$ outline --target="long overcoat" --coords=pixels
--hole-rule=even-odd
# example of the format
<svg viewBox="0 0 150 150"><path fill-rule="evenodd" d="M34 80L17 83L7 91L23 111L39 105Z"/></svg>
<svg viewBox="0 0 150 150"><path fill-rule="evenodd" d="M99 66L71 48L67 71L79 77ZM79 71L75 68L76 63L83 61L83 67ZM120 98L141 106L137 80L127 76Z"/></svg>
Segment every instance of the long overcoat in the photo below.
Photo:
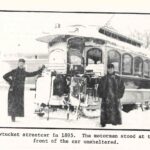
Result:
<svg viewBox="0 0 150 150"><path fill-rule="evenodd" d="M101 105L100 123L103 125L108 124L114 124L112 125L122 124L121 109L120 97L121 98L122 98L124 93L125 88L124 83L121 78L117 75L113 74L112 75L108 74L101 78L99 83L98 90L99 97L102 98Z"/></svg>
<svg viewBox="0 0 150 150"><path fill-rule="evenodd" d="M24 87L25 79L26 77L30 77L40 74L42 71L42 69L41 69L37 71L31 72L27 72L23 69L20 69L19 67L5 74L3 77L9 84L10 85L8 95L8 115L11 116L23 117L24 115Z"/></svg>

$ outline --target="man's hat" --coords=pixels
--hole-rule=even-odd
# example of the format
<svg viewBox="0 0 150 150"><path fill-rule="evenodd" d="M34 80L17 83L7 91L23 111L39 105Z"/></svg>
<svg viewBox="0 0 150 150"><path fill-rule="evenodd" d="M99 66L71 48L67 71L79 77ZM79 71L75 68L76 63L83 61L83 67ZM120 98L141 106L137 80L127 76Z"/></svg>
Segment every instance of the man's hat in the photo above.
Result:
<svg viewBox="0 0 150 150"><path fill-rule="evenodd" d="M21 58L17 61L20 62L21 62L25 63L25 59Z"/></svg>
<svg viewBox="0 0 150 150"><path fill-rule="evenodd" d="M111 69L109 68L114 68L114 65L113 64L109 64L108 63L107 68Z"/></svg>

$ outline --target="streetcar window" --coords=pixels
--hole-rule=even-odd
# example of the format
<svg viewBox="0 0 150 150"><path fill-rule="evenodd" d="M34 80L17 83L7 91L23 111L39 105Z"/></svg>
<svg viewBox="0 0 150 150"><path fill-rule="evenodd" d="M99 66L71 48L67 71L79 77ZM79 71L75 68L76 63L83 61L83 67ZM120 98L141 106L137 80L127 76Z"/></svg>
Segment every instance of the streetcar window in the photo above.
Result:
<svg viewBox="0 0 150 150"><path fill-rule="evenodd" d="M134 71L135 75L142 76L143 62L142 58L138 57L135 57L134 62Z"/></svg>
<svg viewBox="0 0 150 150"><path fill-rule="evenodd" d="M56 49L52 51L51 52L49 56L49 63L52 64L65 64L66 62L66 57L64 51L61 49Z"/></svg>
<svg viewBox="0 0 150 150"><path fill-rule="evenodd" d="M68 73L73 74L82 74L84 71L84 66L83 68L84 62L84 60L82 54L83 56L83 50L85 45L84 43L84 39L83 39L79 37L74 37L70 39L69 39L67 44L68 44L67 46L68 50L67 57L68 63L67 67Z"/></svg>
<svg viewBox="0 0 150 150"><path fill-rule="evenodd" d="M150 59L149 61L149 79L150 77Z"/></svg>
<svg viewBox="0 0 150 150"><path fill-rule="evenodd" d="M83 39L78 37L74 37L68 40L68 49L75 49L81 52L81 54L85 46L85 43Z"/></svg>
<svg viewBox="0 0 150 150"><path fill-rule="evenodd" d="M144 76L147 77L149 76L149 62L150 61L146 60L144 62Z"/></svg>
<svg viewBox="0 0 150 150"><path fill-rule="evenodd" d="M132 56L128 54L124 54L123 56L122 65L122 70L123 74L132 74L132 71L133 67L132 69L133 60Z"/></svg>
<svg viewBox="0 0 150 150"><path fill-rule="evenodd" d="M121 61L121 57L120 53L114 50L112 50L108 52L108 64L112 63L114 65L115 69L116 72L120 73L120 67Z"/></svg>
<svg viewBox="0 0 150 150"><path fill-rule="evenodd" d="M86 60L87 64L85 65L94 64L101 64L102 62L102 51L100 49L96 48L91 48L93 49L88 50L87 55L87 62Z"/></svg>
<svg viewBox="0 0 150 150"><path fill-rule="evenodd" d="M84 47L85 43L84 45L84 40L82 38L78 37L74 37L68 40L68 51L69 49L68 54L69 59L68 57L69 63L76 65L80 65L83 64L82 54L83 52Z"/></svg>

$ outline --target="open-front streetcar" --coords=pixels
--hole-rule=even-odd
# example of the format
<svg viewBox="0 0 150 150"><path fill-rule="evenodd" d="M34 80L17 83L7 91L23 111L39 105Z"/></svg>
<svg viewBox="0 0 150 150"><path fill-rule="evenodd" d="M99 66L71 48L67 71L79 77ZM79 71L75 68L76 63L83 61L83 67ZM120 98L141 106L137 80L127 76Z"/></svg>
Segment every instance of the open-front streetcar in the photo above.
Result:
<svg viewBox="0 0 150 150"><path fill-rule="evenodd" d="M111 30L109 28L103 27L74 25L67 27L63 28L59 27L54 29L50 34L39 38L37 40L48 44L49 59L49 63L46 64L46 68L42 75L37 79L36 86L36 102L38 106L38 109L36 109L36 113L42 116L47 112L48 114L56 110L66 110L67 118L69 118L70 111L77 115L75 116L78 118L80 114L89 117L98 117L100 114L100 100L98 97L98 93L97 89L99 81L99 79L107 73L107 64L110 63L114 64L116 73L121 76L125 83L126 89L125 94L121 101L123 108L131 108L132 106L137 104L144 107L144 104L149 105L150 95L150 56L149 51L143 48L141 42Z"/></svg>

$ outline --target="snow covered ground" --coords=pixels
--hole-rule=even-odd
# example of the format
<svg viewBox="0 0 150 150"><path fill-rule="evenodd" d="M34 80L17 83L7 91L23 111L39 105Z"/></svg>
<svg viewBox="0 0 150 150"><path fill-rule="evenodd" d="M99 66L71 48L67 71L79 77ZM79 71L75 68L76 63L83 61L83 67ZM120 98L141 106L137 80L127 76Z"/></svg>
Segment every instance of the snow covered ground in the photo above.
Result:
<svg viewBox="0 0 150 150"><path fill-rule="evenodd" d="M8 118L7 111L7 99L8 87L1 87L0 90L0 126L3 127L37 127L56 128L103 128L99 126L100 122L98 117L93 119L83 117L81 116L77 121L75 114L70 114L70 118L68 121L66 112L62 111L54 112L50 112L50 118L51 119L47 120L47 114L43 117L38 117L38 116L34 114L35 106L34 101L35 103L35 92L33 91L26 90L25 93L25 117L21 118L17 117L15 122L11 122L11 120L9 116ZM122 112L122 115L123 123L124 124L116 126L108 125L104 128L115 129L150 129L150 110L147 110L143 111L139 108L140 109L133 110L128 113Z"/></svg>

